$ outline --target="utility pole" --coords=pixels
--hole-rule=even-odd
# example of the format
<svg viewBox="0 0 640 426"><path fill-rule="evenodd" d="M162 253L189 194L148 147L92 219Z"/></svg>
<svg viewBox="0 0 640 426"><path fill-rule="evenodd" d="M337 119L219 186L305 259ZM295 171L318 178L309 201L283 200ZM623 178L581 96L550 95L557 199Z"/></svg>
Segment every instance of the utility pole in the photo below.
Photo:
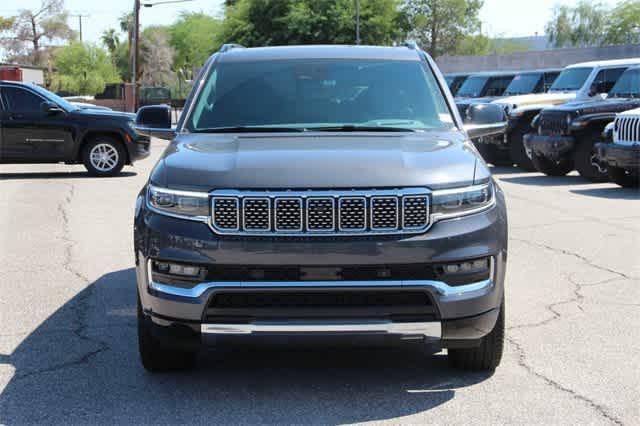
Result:
<svg viewBox="0 0 640 426"><path fill-rule="evenodd" d="M140 0L134 0L134 2L132 40L132 52L130 52L132 67L132 91L134 108L134 112L137 111L137 83L139 51L139 22Z"/></svg>
<svg viewBox="0 0 640 426"><path fill-rule="evenodd" d="M84 18L88 18L89 16L90 15L85 15L80 13L78 14L70 15L70 16L79 18L78 19L79 25L79 39L82 44L83 41L83 32L82 19Z"/></svg>
<svg viewBox="0 0 640 426"><path fill-rule="evenodd" d="M359 45L361 44L360 35L360 0L355 0L356 2L356 44Z"/></svg>

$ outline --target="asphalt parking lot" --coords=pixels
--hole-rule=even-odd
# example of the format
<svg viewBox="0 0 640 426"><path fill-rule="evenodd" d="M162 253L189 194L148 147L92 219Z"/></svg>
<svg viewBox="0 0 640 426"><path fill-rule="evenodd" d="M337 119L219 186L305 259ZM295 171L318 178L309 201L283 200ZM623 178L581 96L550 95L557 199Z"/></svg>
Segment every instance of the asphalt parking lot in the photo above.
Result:
<svg viewBox="0 0 640 426"><path fill-rule="evenodd" d="M165 143L156 141L151 158L127 168L122 176L110 179L88 178L81 166L43 165L0 165L0 424L213 423L399 423L638 424L640 417L640 191L604 184L591 184L574 174L559 179L507 168L493 169L506 193L510 218L510 247L506 291L508 340L502 364L493 375L458 372L449 368L443 354L430 355L417 345L384 348L355 347L299 348L288 346L221 349L204 354L196 371L151 376L143 370L138 360L135 321L135 291L132 248L132 219L135 198Z"/></svg>

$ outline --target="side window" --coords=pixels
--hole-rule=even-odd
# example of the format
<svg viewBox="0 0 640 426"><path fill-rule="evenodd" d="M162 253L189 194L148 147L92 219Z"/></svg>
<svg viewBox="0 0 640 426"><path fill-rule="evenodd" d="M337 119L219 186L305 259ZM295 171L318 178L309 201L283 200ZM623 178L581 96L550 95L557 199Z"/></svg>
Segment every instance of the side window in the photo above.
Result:
<svg viewBox="0 0 640 426"><path fill-rule="evenodd" d="M513 80L513 76L506 77L498 77L491 79L487 92L486 96L501 96L504 92L509 84Z"/></svg>
<svg viewBox="0 0 640 426"><path fill-rule="evenodd" d="M31 113L36 113L41 111L41 105L44 99L24 89L12 87L4 87L2 90L3 99L8 112Z"/></svg>
<svg viewBox="0 0 640 426"><path fill-rule="evenodd" d="M547 92L557 77L559 76L560 72L551 72L549 73L545 73L544 76L544 83L543 92Z"/></svg>
<svg viewBox="0 0 640 426"><path fill-rule="evenodd" d="M610 91L617 81L627 68L616 68L604 69L598 72L595 79L594 84L596 84L598 88L598 93L606 93Z"/></svg>

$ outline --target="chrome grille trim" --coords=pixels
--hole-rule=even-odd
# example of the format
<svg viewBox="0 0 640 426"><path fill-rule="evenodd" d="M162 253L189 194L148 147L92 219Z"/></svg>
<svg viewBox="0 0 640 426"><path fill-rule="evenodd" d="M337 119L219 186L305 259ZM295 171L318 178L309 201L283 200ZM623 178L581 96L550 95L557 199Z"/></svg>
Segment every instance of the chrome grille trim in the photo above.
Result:
<svg viewBox="0 0 640 426"><path fill-rule="evenodd" d="M291 197L279 197L274 200L275 221L274 228L277 233L282 232L301 232L304 226L303 213L303 201L301 198ZM293 212L293 215L285 211L284 209L291 207L284 207L280 208L278 204L293 204L293 203L297 204L298 213ZM294 215L297 216L297 220L300 224L295 228L290 228L289 225L294 219ZM283 225L280 221L281 220L285 222Z"/></svg>
<svg viewBox="0 0 640 426"><path fill-rule="evenodd" d="M373 190L296 190L292 191L218 190L211 192L212 215L209 225L215 233L222 235L249 236L322 236L414 234L424 232L431 226L430 213L430 190L423 188L405 188L401 189ZM246 229L244 210L246 200L269 200L269 230L255 229ZM238 229L221 228L215 225L215 204L218 199L235 199L242 208L238 210L241 220ZM278 225L278 215L276 207L289 200L296 200L300 209L300 227L289 229ZM424 200L424 218L422 226L405 226L405 200ZM354 216L350 217L348 221L363 225L356 228L347 225L345 214L340 207L354 201L360 201L360 207L356 203ZM382 218L384 222L395 222L395 227L374 227L374 220ZM409 213L413 215L409 223L418 223L422 219L416 219L416 213ZM320 212L314 216L311 207L316 203ZM382 213L372 211L376 204L381 205ZM362 208L362 213L357 212L358 208Z"/></svg>
<svg viewBox="0 0 640 426"><path fill-rule="evenodd" d="M270 199L267 197L244 197L242 200L242 210L241 212L243 229L253 232L269 232L271 229L271 216L272 216ZM256 208L249 205L250 204L262 203L266 203L266 217L259 217L260 212L252 212L251 217L248 217L247 211L251 208ZM266 218L266 226L260 227L247 225L249 221L257 221L264 222Z"/></svg>
<svg viewBox="0 0 640 426"><path fill-rule="evenodd" d="M628 116L617 117L616 120L615 126L617 129L614 140L615 142L630 143L640 143L640 117Z"/></svg>
<svg viewBox="0 0 640 426"><path fill-rule="evenodd" d="M240 227L240 218L241 214L239 206L239 199L235 197L226 196L224 197L217 197L211 201L212 211L210 224L213 228L222 232L234 232L239 231ZM217 219L220 211L224 209L233 208L229 206L233 206L235 209L235 225L233 228L224 226L219 226L219 223ZM226 201L229 203L223 203L228 206L216 208L217 201Z"/></svg>

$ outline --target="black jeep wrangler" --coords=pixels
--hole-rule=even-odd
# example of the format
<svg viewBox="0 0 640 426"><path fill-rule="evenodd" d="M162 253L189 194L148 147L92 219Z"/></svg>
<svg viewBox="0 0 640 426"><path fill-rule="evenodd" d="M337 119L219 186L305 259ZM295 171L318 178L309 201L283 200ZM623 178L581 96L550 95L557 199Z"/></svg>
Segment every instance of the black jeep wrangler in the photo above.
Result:
<svg viewBox="0 0 640 426"><path fill-rule="evenodd" d="M584 177L595 182L608 181L607 170L596 160L595 144L600 141L602 132L607 124L614 120L617 113L640 107L640 85L637 84L640 66L628 68L609 92L606 99L575 102L543 109L534 119L531 125L535 132L524 136L524 145L537 170L551 176L562 176L575 169Z"/></svg>

